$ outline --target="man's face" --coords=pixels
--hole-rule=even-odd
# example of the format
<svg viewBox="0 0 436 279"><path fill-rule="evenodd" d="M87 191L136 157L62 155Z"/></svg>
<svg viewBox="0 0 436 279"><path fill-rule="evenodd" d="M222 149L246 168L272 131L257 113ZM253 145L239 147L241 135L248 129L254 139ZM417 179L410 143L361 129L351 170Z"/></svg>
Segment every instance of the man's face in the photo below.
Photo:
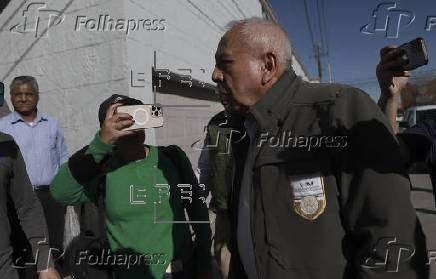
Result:
<svg viewBox="0 0 436 279"><path fill-rule="evenodd" d="M227 111L244 115L249 106L254 105L258 100L262 85L261 80L261 62L260 57L255 57L250 49L239 39L238 32L230 31L220 41L217 51L215 55L216 63L214 71L212 75L212 80L217 83L217 87L222 103Z"/></svg>
<svg viewBox="0 0 436 279"><path fill-rule="evenodd" d="M17 111L19 114L28 115L35 111L38 103L39 97L38 93L34 87L31 83L25 83L23 84L18 84L13 87L11 93L11 101L15 111Z"/></svg>

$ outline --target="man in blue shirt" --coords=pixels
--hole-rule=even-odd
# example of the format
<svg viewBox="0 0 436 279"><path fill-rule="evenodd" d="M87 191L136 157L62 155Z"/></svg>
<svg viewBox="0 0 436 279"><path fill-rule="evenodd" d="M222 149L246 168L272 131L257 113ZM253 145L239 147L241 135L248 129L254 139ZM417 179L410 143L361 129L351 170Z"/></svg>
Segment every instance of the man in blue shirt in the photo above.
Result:
<svg viewBox="0 0 436 279"><path fill-rule="evenodd" d="M23 155L29 177L37 196L42 204L47 223L51 248L55 257L62 254L65 217L65 207L54 200L51 196L49 190L49 185L63 163L67 162L69 156L66 145L57 120L41 112L36 108L39 100L39 90L37 82L35 78L30 76L19 76L14 78L10 86L11 101L14 108L14 111L0 119L0 131L11 135L18 145Z"/></svg>

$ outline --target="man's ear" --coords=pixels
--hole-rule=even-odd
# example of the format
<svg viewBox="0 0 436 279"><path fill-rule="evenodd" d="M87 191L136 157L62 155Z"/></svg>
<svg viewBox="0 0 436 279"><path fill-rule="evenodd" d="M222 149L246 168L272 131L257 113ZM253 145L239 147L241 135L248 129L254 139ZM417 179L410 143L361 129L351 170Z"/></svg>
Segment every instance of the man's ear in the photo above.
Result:
<svg viewBox="0 0 436 279"><path fill-rule="evenodd" d="M11 102L12 104L14 90L13 89L15 88L11 88L9 92Z"/></svg>
<svg viewBox="0 0 436 279"><path fill-rule="evenodd" d="M263 58L262 73L262 85L264 85L270 82L276 76L278 72L278 68L277 57L275 53L271 51L265 54Z"/></svg>

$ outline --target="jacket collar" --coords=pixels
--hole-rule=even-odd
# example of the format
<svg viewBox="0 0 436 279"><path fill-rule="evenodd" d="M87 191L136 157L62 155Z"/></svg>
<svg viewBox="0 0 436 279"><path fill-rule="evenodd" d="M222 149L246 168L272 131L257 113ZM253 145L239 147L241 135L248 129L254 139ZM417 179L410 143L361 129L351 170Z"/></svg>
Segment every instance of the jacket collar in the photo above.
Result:
<svg viewBox="0 0 436 279"><path fill-rule="evenodd" d="M289 69L284 72L260 100L255 104L249 108L249 117L253 117L256 121L258 125L258 132L265 132L281 125L284 121L289 112L289 101L293 96L300 81L300 80L292 69Z"/></svg>

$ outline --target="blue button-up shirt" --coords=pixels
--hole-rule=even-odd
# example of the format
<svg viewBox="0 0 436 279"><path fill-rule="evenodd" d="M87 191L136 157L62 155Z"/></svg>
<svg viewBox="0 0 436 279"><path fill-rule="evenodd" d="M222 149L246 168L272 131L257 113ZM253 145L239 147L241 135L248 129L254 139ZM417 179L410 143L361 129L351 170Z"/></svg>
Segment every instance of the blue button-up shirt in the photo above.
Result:
<svg viewBox="0 0 436 279"><path fill-rule="evenodd" d="M52 117L38 111L34 122L31 124L23 120L18 113L14 111L0 119L0 131L12 135L19 147L24 158L28 175L33 186L49 185L63 163L67 162L69 156L63 135L62 135L58 121Z"/></svg>

